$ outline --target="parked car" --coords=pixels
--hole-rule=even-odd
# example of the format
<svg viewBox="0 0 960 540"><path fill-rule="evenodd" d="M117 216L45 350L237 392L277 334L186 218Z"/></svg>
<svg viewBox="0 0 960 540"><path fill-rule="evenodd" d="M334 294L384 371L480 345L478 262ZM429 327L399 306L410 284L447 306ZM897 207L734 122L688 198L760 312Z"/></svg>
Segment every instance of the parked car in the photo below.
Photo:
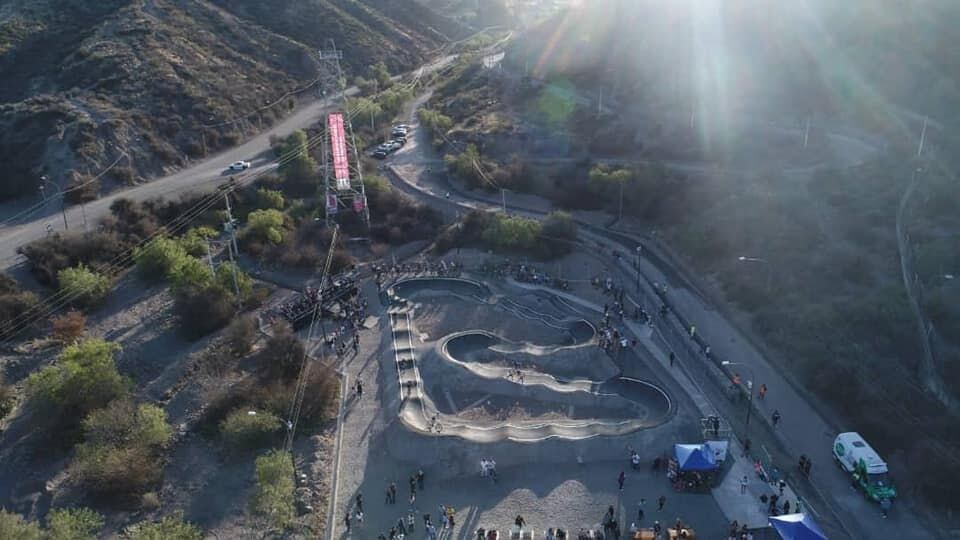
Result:
<svg viewBox="0 0 960 540"><path fill-rule="evenodd" d="M388 152L382 149L379 148L372 153L372 157L379 159L384 159L388 156Z"/></svg>
<svg viewBox="0 0 960 540"><path fill-rule="evenodd" d="M228 168L232 171L242 171L248 169L251 165L249 161L237 161L231 164Z"/></svg>
<svg viewBox="0 0 960 540"><path fill-rule="evenodd" d="M401 147L405 145L408 139L404 136L397 136L393 138L391 142L399 143L400 147Z"/></svg>

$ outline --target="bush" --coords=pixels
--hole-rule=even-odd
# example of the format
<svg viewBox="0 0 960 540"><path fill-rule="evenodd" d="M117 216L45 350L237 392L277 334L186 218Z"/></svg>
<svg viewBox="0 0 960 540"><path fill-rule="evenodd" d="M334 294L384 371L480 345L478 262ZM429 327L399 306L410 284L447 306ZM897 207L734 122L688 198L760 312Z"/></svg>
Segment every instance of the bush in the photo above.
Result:
<svg viewBox="0 0 960 540"><path fill-rule="evenodd" d="M202 258L206 256L208 252L208 240L217 237L218 231L211 227L203 226L190 228L179 240L180 244L186 252L188 254L193 257Z"/></svg>
<svg viewBox="0 0 960 540"><path fill-rule="evenodd" d="M285 200L281 191L263 188L257 190L257 202L259 208L281 210L285 207Z"/></svg>
<svg viewBox="0 0 960 540"><path fill-rule="evenodd" d="M293 482L294 468L290 453L278 450L274 450L256 459L256 489L251 504L252 512L267 519L274 527L283 528L291 522L295 516L294 499L294 491L295 487Z"/></svg>
<svg viewBox="0 0 960 540"><path fill-rule="evenodd" d="M160 521L147 523L142 522L132 527L128 534L129 540L202 540L203 534L199 528L192 524L184 522L181 515L163 517Z"/></svg>
<svg viewBox="0 0 960 540"><path fill-rule="evenodd" d="M96 540L97 536L105 523L103 516L92 510L85 508L74 508L70 509L58 509L51 512L47 518L47 540Z"/></svg>
<svg viewBox="0 0 960 540"><path fill-rule="evenodd" d="M26 521L18 514L8 512L4 509L0 509L0 538L22 540L40 540L42 536L39 526L35 523Z"/></svg>
<svg viewBox="0 0 960 540"><path fill-rule="evenodd" d="M214 275L208 263L194 257L186 256L172 269L169 277L172 286L174 290L203 288L207 288L213 283Z"/></svg>
<svg viewBox="0 0 960 540"><path fill-rule="evenodd" d="M284 233L284 227L285 217L281 211L273 209L266 209L253 211L248 215L246 227L241 232L241 238L248 239L254 242L274 244L279 244L283 241Z"/></svg>
<svg viewBox="0 0 960 540"><path fill-rule="evenodd" d="M7 415L13 407L15 396L14 388L6 383L2 373L0 373L0 420Z"/></svg>
<svg viewBox="0 0 960 540"><path fill-rule="evenodd" d="M297 377L305 354L305 349L303 343L293 331L290 325L285 323L274 324L274 333L267 341L260 355L260 362L268 374L274 378L278 377L289 380Z"/></svg>
<svg viewBox="0 0 960 540"><path fill-rule="evenodd" d="M251 411L246 408L238 408L231 413L221 422L220 427L221 434L227 445L234 448L247 449L259 447L269 443L271 437L281 429L282 425L280 418L268 412L262 411Z"/></svg>
<svg viewBox="0 0 960 540"><path fill-rule="evenodd" d="M542 240L538 243L545 257L552 258L562 256L571 252L577 237L577 224L570 215L564 212L552 212L543 220L540 236Z"/></svg>
<svg viewBox="0 0 960 540"><path fill-rule="evenodd" d="M33 312L37 305L37 297L32 293L22 290L17 282L6 274L0 273L0 329L7 328L15 328L19 321L24 321L27 316Z"/></svg>
<svg viewBox="0 0 960 540"><path fill-rule="evenodd" d="M182 244L173 239L166 237L158 237L149 242L142 248L138 248L135 253L135 258L138 270L144 278L153 281L171 278L176 268L183 264L188 255Z"/></svg>
<svg viewBox="0 0 960 540"><path fill-rule="evenodd" d="M79 306L90 307L101 303L110 289L112 283L108 277L91 270L82 264L78 266L61 270L57 274L60 292L67 295L67 299L72 303Z"/></svg>
<svg viewBox="0 0 960 540"><path fill-rule="evenodd" d="M55 339L63 343L73 343L80 339L85 332L86 318L83 313L75 309L71 309L62 315L56 316L51 319L52 325L52 333Z"/></svg>
<svg viewBox="0 0 960 540"><path fill-rule="evenodd" d="M117 371L112 354L120 350L119 345L99 339L89 339L67 347L61 353L56 363L30 375L27 381L27 391L31 399L56 410L61 418L71 418L82 417L95 409L102 407L114 399L125 396L129 390L129 382Z"/></svg>
<svg viewBox="0 0 960 540"><path fill-rule="evenodd" d="M227 328L225 338L232 354L236 356L242 356L250 352L257 336L257 324L253 316L245 315L234 319Z"/></svg>
<svg viewBox="0 0 960 540"><path fill-rule="evenodd" d="M192 286L183 287L175 291L175 302L174 309L186 334L193 338L199 338L223 327L230 322L236 312L233 294L219 285L213 285L201 288Z"/></svg>
<svg viewBox="0 0 960 540"><path fill-rule="evenodd" d="M170 442L171 430L166 421L166 414L162 409L153 405L143 404L138 406L126 399L112 401L106 408L91 413L83 422L85 442L78 446L75 459L71 467L71 472L78 482L97 493L124 494L138 493L159 480L162 470L160 451Z"/></svg>

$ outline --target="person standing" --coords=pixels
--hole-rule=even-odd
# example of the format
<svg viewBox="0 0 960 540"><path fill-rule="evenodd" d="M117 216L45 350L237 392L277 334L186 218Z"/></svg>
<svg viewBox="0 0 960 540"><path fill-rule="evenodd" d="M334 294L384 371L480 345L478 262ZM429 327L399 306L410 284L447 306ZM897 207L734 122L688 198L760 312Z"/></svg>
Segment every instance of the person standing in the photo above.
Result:
<svg viewBox="0 0 960 540"><path fill-rule="evenodd" d="M675 354L672 350L669 354L669 363L671 368L674 367L676 356Z"/></svg>
<svg viewBox="0 0 960 540"><path fill-rule="evenodd" d="M416 475L417 483L418 487L421 491L424 490L425 480L425 475L423 470L422 469L418 469L418 471Z"/></svg>
<svg viewBox="0 0 960 540"><path fill-rule="evenodd" d="M740 481L740 490L741 494L745 494L749 482L748 477L747 475L744 475Z"/></svg>
<svg viewBox="0 0 960 540"><path fill-rule="evenodd" d="M638 523L643 521L644 513L645 499L641 498L639 502L638 507L637 519Z"/></svg>
<svg viewBox="0 0 960 540"><path fill-rule="evenodd" d="M764 399L767 392L767 387L765 384L761 384L758 389L758 399L762 400Z"/></svg>
<svg viewBox="0 0 960 540"><path fill-rule="evenodd" d="M622 471L619 474L618 479L618 483L619 491L623 491L625 480L625 473L626 472Z"/></svg>
<svg viewBox="0 0 960 540"><path fill-rule="evenodd" d="M662 494L658 499L658 511L662 511L664 507L666 501L666 497Z"/></svg>
<svg viewBox="0 0 960 540"><path fill-rule="evenodd" d="M344 522L347 534L348 532L349 534L351 527L351 516L349 511L347 511L344 517Z"/></svg>
<svg viewBox="0 0 960 540"><path fill-rule="evenodd" d="M356 396L358 400L363 397L362 396L363 389L362 386L362 382L358 379L355 386Z"/></svg>
<svg viewBox="0 0 960 540"><path fill-rule="evenodd" d="M781 415L779 411L778 410L774 410L771 417L773 427L777 427L781 419Z"/></svg>
<svg viewBox="0 0 960 540"><path fill-rule="evenodd" d="M362 512L363 510L363 504L362 495L361 493L357 493L355 500L355 504L358 511Z"/></svg>

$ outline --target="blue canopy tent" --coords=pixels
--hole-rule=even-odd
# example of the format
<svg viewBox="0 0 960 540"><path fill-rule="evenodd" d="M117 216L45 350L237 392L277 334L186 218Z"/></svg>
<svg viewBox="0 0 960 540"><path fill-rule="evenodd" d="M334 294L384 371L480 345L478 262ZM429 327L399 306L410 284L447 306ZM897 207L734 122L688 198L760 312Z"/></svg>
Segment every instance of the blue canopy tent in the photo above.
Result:
<svg viewBox="0 0 960 540"><path fill-rule="evenodd" d="M797 513L778 516L773 516L769 518L770 525L777 530L783 540L827 540L827 536L822 531L813 519L806 514Z"/></svg>
<svg viewBox="0 0 960 540"><path fill-rule="evenodd" d="M675 455L680 471L712 471L718 468L715 457L714 451L706 444L675 444Z"/></svg>

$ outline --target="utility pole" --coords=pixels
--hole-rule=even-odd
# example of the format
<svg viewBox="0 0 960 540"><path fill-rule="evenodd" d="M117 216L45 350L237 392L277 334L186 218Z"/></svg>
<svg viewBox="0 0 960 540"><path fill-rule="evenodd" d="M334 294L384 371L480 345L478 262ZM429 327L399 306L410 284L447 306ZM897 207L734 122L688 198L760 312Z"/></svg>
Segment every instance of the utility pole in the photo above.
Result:
<svg viewBox="0 0 960 540"><path fill-rule="evenodd" d="M599 90L598 108L597 113L597 117L601 116L602 112L603 88L602 90L602 86Z"/></svg>
<svg viewBox="0 0 960 540"><path fill-rule="evenodd" d="M238 306L239 307L242 301L237 275L237 264L234 255L234 250L237 250L236 238L235 234L236 228L236 221L232 216L232 210L229 201L229 193L224 193L225 200L228 219L224 226L225 230L230 234L230 240L228 240L228 250L232 268L232 275Z"/></svg>
<svg viewBox="0 0 960 540"><path fill-rule="evenodd" d="M808 144L808 140L810 124L810 119L809 115L806 119L804 134L803 143L803 148L807 148Z"/></svg>
<svg viewBox="0 0 960 540"><path fill-rule="evenodd" d="M619 205L618 218L618 222L622 220L623 208L623 195L624 185L625 181L621 180L619 183Z"/></svg>
<svg viewBox="0 0 960 540"><path fill-rule="evenodd" d="M205 132L201 131L202 146L203 156L207 156L207 148L205 140Z"/></svg>
<svg viewBox="0 0 960 540"><path fill-rule="evenodd" d="M505 200L505 189L501 187L502 203L503 212L506 216L507 212L507 208Z"/></svg>
<svg viewBox="0 0 960 540"><path fill-rule="evenodd" d="M87 220L85 212L85 203L81 200L80 204L81 208L82 218L83 222L84 232L88 232Z"/></svg>
<svg viewBox="0 0 960 540"><path fill-rule="evenodd" d="M917 156L921 156L925 140L925 134L927 127L928 119L925 115L919 143L918 147Z"/></svg>

